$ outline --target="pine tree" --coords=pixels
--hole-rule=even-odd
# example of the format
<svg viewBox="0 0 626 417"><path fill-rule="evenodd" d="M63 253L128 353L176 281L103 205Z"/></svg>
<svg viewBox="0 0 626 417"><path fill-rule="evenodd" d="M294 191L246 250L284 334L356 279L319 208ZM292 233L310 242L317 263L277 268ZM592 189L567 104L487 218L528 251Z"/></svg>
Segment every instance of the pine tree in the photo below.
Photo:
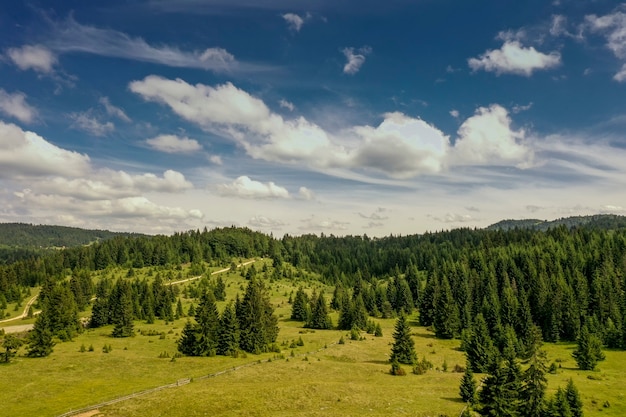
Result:
<svg viewBox="0 0 626 417"><path fill-rule="evenodd" d="M582 411L583 404L578 391L574 384L572 379L570 378L566 387L565 392L565 396L569 405L571 411L572 417L583 417L583 409Z"/></svg>
<svg viewBox="0 0 626 417"><path fill-rule="evenodd" d="M112 337L128 337L134 335L134 328L133 299L131 285L125 280L120 280L117 281L109 299L109 304L111 307L112 322L115 326L112 332Z"/></svg>
<svg viewBox="0 0 626 417"><path fill-rule="evenodd" d="M463 401L472 404L476 401L476 383L474 379L474 375L472 371L470 366L467 366L461 381L459 391L460 389L460 396Z"/></svg>
<svg viewBox="0 0 626 417"><path fill-rule="evenodd" d="M309 302L308 296L304 291L303 287L299 287L294 298L292 306L291 320L304 321L307 319L306 308Z"/></svg>
<svg viewBox="0 0 626 417"><path fill-rule="evenodd" d="M192 322L188 319L181 333L181 336L177 343L177 347L180 352L185 355L190 356L196 356L198 349L198 330L197 325L192 324Z"/></svg>
<svg viewBox="0 0 626 417"><path fill-rule="evenodd" d="M184 316L184 313L182 303L180 297L177 302L177 304L175 316L176 319L179 319Z"/></svg>
<svg viewBox="0 0 626 417"><path fill-rule="evenodd" d="M196 356L214 356L216 352L218 336L219 316L213 292L205 290L201 296L199 304L195 310L195 317L198 327L198 340Z"/></svg>
<svg viewBox="0 0 626 417"><path fill-rule="evenodd" d="M28 339L28 349L27 356L32 357L44 357L49 355L53 352L53 348L55 344L53 341L53 333L49 327L49 322L46 311L42 310L35 322L33 329L29 334Z"/></svg>
<svg viewBox="0 0 626 417"><path fill-rule="evenodd" d="M395 330L393 335L394 339L394 344L393 344L390 358L390 362L398 361L398 363L412 365L417 361L417 356L415 350L414 342L411 336L411 330L405 315L401 314L396 323Z"/></svg>
<svg viewBox="0 0 626 417"><path fill-rule="evenodd" d="M10 334L8 334L3 337L2 345L4 352L0 354L0 363L9 363L14 356L16 355L18 350L23 343L22 340L17 338Z"/></svg>
<svg viewBox="0 0 626 417"><path fill-rule="evenodd" d="M323 290L317 298L314 306L312 306L311 317L310 321L307 323L307 327L318 329L332 329L332 322L328 313L328 309L324 295Z"/></svg>
<svg viewBox="0 0 626 417"><path fill-rule="evenodd" d="M467 343L466 352L468 364L474 372L488 372L489 368L497 361L499 354L492 341L483 316L480 313L475 317L470 336Z"/></svg>
<svg viewBox="0 0 626 417"><path fill-rule="evenodd" d="M573 356L581 370L594 370L598 362L604 360L605 357L601 349L602 343L599 337L589 331L587 324L584 324L581 329L577 347L573 354Z"/></svg>
<svg viewBox="0 0 626 417"><path fill-rule="evenodd" d="M220 323L218 333L217 353L221 355L234 355L239 350L240 336L240 331L234 306L231 301L225 308L220 319Z"/></svg>
<svg viewBox="0 0 626 417"><path fill-rule="evenodd" d="M453 297L449 283L445 275L441 280L440 284L435 288L434 299L433 325L435 334L438 338L449 339L453 338L459 334L460 328L460 319L458 307Z"/></svg>
<svg viewBox="0 0 626 417"><path fill-rule="evenodd" d="M546 364L547 360L546 352L541 349L541 341L538 337L529 348L528 368L524 371L522 379L522 387L520 393L520 399L525 405L521 410L522 417L544 417L545 405L544 400L547 383L546 374L547 368ZM540 329L535 326L534 333L540 333Z"/></svg>
<svg viewBox="0 0 626 417"><path fill-rule="evenodd" d="M247 287L245 294L237 313L241 330L240 339L240 346L243 351L254 353L260 353L268 350L269 345L275 342L278 334L278 330L277 319L262 281L252 277Z"/></svg>
<svg viewBox="0 0 626 417"><path fill-rule="evenodd" d="M479 412L480 416L503 417L518 417L518 401L517 397L518 393L513 389L510 379L510 370L505 366L499 364L492 366L490 374L483 381L483 386L479 393L479 401L481 405Z"/></svg>

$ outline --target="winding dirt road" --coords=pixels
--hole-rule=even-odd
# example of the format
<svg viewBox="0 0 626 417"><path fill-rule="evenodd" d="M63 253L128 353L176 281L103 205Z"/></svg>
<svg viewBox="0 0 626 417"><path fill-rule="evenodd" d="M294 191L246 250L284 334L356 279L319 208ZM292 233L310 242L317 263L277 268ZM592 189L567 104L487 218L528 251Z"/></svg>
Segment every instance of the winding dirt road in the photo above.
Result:
<svg viewBox="0 0 626 417"><path fill-rule="evenodd" d="M26 317L29 309L33 303L34 303L38 296L38 294L30 299L27 303L25 307L23 312L18 316L8 319L0 320L0 323L4 323L13 321L20 320ZM17 333L30 330L33 328L33 324L22 324L24 325L19 325L4 327L2 327L5 333ZM174 285L190 281L196 280L202 277L201 275L177 281L171 282L170 281L169 285ZM222 273L230 271L230 266L213 272L210 274L211 276ZM239 268L250 264L256 262L256 260L251 260L237 265L237 268ZM92 300L96 298L94 297ZM40 312L36 312L36 314Z"/></svg>

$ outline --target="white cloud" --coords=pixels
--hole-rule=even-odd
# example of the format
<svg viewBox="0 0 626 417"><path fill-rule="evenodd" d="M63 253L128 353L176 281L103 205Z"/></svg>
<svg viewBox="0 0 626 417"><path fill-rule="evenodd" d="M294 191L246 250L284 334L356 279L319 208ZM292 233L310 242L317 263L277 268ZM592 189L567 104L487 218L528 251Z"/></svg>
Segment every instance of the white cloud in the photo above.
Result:
<svg viewBox="0 0 626 417"><path fill-rule="evenodd" d="M142 38L134 38L122 32L80 24L70 17L65 22L55 24L55 30L47 44L51 49L60 53L88 53L103 56L128 59L164 65L172 67L195 68L216 71L227 71L241 68L232 54L222 48L216 47L210 47L203 50L191 51L183 51L176 47L167 45L153 46L149 44Z"/></svg>
<svg viewBox="0 0 626 417"><path fill-rule="evenodd" d="M283 19L287 22L288 26L291 31L299 32L303 25L305 21L303 18L298 15L294 13L286 13L282 15Z"/></svg>
<svg viewBox="0 0 626 417"><path fill-rule="evenodd" d="M311 190L304 186L299 188L299 190L298 194L299 198L310 201L315 199L315 194Z"/></svg>
<svg viewBox="0 0 626 417"><path fill-rule="evenodd" d="M191 139L187 137L179 137L175 135L159 135L159 136L146 140L146 143L156 150L167 153L190 153L202 150L202 146L194 139Z"/></svg>
<svg viewBox="0 0 626 417"><path fill-rule="evenodd" d="M284 199L289 198L289 192L283 187L277 185L273 182L264 183L250 179L248 176L239 176L236 180L229 184L224 184L218 185L217 189L220 194L226 196L231 196L245 198L280 198Z"/></svg>
<svg viewBox="0 0 626 417"><path fill-rule="evenodd" d="M613 79L619 82L623 82L626 81L626 64L624 64L618 72L614 75Z"/></svg>
<svg viewBox="0 0 626 417"><path fill-rule="evenodd" d="M213 87L200 84L193 86L182 80L171 80L156 76L148 76L144 80L131 82L130 89L147 100L166 104L177 114L209 131L231 138L253 158L314 169L330 175L373 181L377 174L396 179L405 179L422 174L437 174L446 170L450 164L514 164L521 168L527 166L532 158L532 149L521 143L525 133L512 131L506 109L496 105L487 109L483 108L463 123L453 151L448 136L435 127L422 120L398 112L385 114L379 126L355 126L332 134L302 117L286 120L280 115L271 112L264 102L229 83Z"/></svg>
<svg viewBox="0 0 626 417"><path fill-rule="evenodd" d="M26 103L26 95L20 92L17 92L12 94L5 91L4 89L0 88L0 112L17 119L25 123L29 123L33 121L37 115L37 110Z"/></svg>
<svg viewBox="0 0 626 417"><path fill-rule="evenodd" d="M484 107L479 108L474 115L466 120L460 127L458 131L458 137L455 143L452 156L454 163L462 165L483 164L496 164L501 163L506 164L515 163L521 169L529 166L533 157L533 150L524 143L525 134L523 130L515 131L511 129L511 120L506 109L498 105L493 105L488 108Z"/></svg>
<svg viewBox="0 0 626 417"><path fill-rule="evenodd" d="M443 170L445 157L448 151L449 143L449 138L439 130L420 119L411 118L401 113L387 113L382 123L376 128L365 126L355 127L354 131L363 139L363 143L352 152L352 166L357 167L379 170L394 178L408 178L423 173L437 173Z"/></svg>
<svg viewBox="0 0 626 417"><path fill-rule="evenodd" d="M16 66L22 70L26 70L31 69L37 72L44 73L49 73L53 72L53 66L57 63L57 59L51 51L40 45L25 45L20 48L12 48L8 49L7 54L10 59Z"/></svg>
<svg viewBox="0 0 626 417"><path fill-rule="evenodd" d="M248 222L250 226L258 228L279 230L282 227L286 225L286 223L280 220L276 219L269 218L261 215L258 215L251 218Z"/></svg>
<svg viewBox="0 0 626 417"><path fill-rule="evenodd" d="M365 62L367 54L371 53L371 48L365 47L359 48L355 53L355 48L351 47L345 47L342 51L347 60L347 61L343 68L343 72L350 75L353 75L357 73Z"/></svg>
<svg viewBox="0 0 626 417"><path fill-rule="evenodd" d="M453 109L448 113L454 118L459 118L460 114L458 110Z"/></svg>
<svg viewBox="0 0 626 417"><path fill-rule="evenodd" d="M477 71L482 69L488 72L494 72L499 75L505 73L526 76L531 76L534 71L548 69L556 67L561 64L561 57L560 53L555 51L545 54L538 51L533 47L523 47L519 41L515 40L506 40L500 49L488 50L477 58L472 58L468 59L468 64L472 70Z"/></svg>
<svg viewBox="0 0 626 417"><path fill-rule="evenodd" d="M115 130L115 125L111 122L100 122L97 118L93 116L91 111L87 111L85 112L76 112L68 114L70 118L73 121L71 127L78 130L81 130L95 136L104 136Z"/></svg>
<svg viewBox="0 0 626 417"><path fill-rule="evenodd" d="M372 214L368 215L366 215L362 213L358 213L360 217L371 220L381 222L379 221L387 220L390 218L385 214L388 210L382 207L378 207Z"/></svg>
<svg viewBox="0 0 626 417"><path fill-rule="evenodd" d="M100 97L99 101L105 108L108 115L116 117L126 122L130 122L131 120L122 109L111 104L108 97Z"/></svg>
<svg viewBox="0 0 626 417"><path fill-rule="evenodd" d="M281 108L285 108L289 110L290 111L294 111L295 107L294 104L286 100L282 99L279 101L279 105Z"/></svg>
<svg viewBox="0 0 626 417"><path fill-rule="evenodd" d="M212 163L216 165L221 165L224 163L219 155L210 155L208 158L208 160Z"/></svg>
<svg viewBox="0 0 626 417"><path fill-rule="evenodd" d="M605 37L607 42L606 46L613 52L615 56L621 59L626 59L626 13L620 11L616 11L612 13L604 16L590 15L585 16L585 21L592 31L602 33Z"/></svg>
<svg viewBox="0 0 626 417"><path fill-rule="evenodd" d="M515 114L525 111L529 110L533 106L533 102L530 102L526 105L514 105L512 109L512 112Z"/></svg>
<svg viewBox="0 0 626 417"><path fill-rule="evenodd" d="M447 223L462 223L476 221L476 219L470 215L466 214L453 213L449 212L442 217L436 216L429 216L432 218L440 222Z"/></svg>
<svg viewBox="0 0 626 417"><path fill-rule="evenodd" d="M3 168L0 172L0 177L55 175L81 176L88 172L90 165L89 156L62 149L50 143L33 132L25 131L13 124L7 124L0 121L0 164Z"/></svg>
<svg viewBox="0 0 626 417"><path fill-rule="evenodd" d="M171 170L164 171L162 178L150 173L132 175L123 171L115 171L107 169L91 172L88 178L76 178L56 177L43 180L40 188L48 193L76 198L83 200L97 200L127 198L133 197L148 192L180 193L193 188L192 184L186 180L182 173Z"/></svg>
<svg viewBox="0 0 626 417"><path fill-rule="evenodd" d="M333 220L329 218L322 219L315 216L311 216L310 218L305 219L300 221L304 224L299 228L302 230L309 230L338 232L347 230L349 223L350 222L346 222L337 220Z"/></svg>

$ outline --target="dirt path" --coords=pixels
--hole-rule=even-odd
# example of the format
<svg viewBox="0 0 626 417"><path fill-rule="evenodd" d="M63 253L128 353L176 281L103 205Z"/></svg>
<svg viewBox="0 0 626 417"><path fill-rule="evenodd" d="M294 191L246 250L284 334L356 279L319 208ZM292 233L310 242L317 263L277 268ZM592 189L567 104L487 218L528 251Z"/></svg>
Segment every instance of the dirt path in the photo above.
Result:
<svg viewBox="0 0 626 417"><path fill-rule="evenodd" d="M27 303L22 313L22 314L12 318L1 320L0 319L0 323L10 322L11 321L20 320L27 316L29 308L30 308L33 303L34 303L38 296L38 294L37 294L31 298Z"/></svg>
<svg viewBox="0 0 626 417"><path fill-rule="evenodd" d="M20 320L27 316L28 310L35 301L38 296L39 295L35 295L28 301L26 305L22 314L16 317L8 319L0 320L0 323L10 322L13 321ZM30 330L33 328L33 324L25 324L23 325L18 325L14 326L2 327L6 333L17 333ZM174 285L190 281L196 280L201 278L202 276L193 277L169 283L169 285ZM213 272L209 275L214 275L230 271L230 266ZM251 260L240 264L236 266L239 268L250 264L256 262L256 260ZM92 300L96 299L94 297ZM38 312L34 313L37 314Z"/></svg>
<svg viewBox="0 0 626 417"><path fill-rule="evenodd" d="M203 276L201 275L199 276L191 277L186 279L170 282L169 285L174 285L182 283L199 279ZM222 273L230 271L230 267L226 268L224 268L213 272L210 274L211 276ZM239 268L250 264L256 262L256 260L251 260L237 265L237 268Z"/></svg>

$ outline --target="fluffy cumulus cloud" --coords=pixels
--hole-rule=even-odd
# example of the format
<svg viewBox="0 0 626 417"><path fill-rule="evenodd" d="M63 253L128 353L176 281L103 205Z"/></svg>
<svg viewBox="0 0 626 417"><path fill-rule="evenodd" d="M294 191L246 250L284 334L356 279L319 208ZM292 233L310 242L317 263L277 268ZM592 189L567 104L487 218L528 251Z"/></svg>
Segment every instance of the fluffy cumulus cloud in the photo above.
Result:
<svg viewBox="0 0 626 417"><path fill-rule="evenodd" d="M408 178L423 173L439 173L444 167L444 160L448 151L449 139L439 130L420 119L411 118L401 113L387 113L382 123L377 127L363 126L353 128L357 135L363 139L362 145L353 151L352 164L356 167L363 167L381 171L395 178Z"/></svg>
<svg viewBox="0 0 626 417"><path fill-rule="evenodd" d="M529 145L524 143L525 134L523 130L514 130L510 127L512 122L506 109L498 105L478 108L474 116L469 118L460 126L452 154L452 159L454 163L459 165L514 164L521 168L526 168L532 163L533 152Z"/></svg>
<svg viewBox="0 0 626 417"><path fill-rule="evenodd" d="M315 200L315 193L306 187L300 187L298 192L298 196L300 199L307 200Z"/></svg>
<svg viewBox="0 0 626 417"><path fill-rule="evenodd" d="M164 195L183 192L193 189L193 185L179 171L167 170L160 176L150 173L133 174L121 171L92 167L89 156L60 148L35 133L23 130L16 125L0 122L0 164L4 169L0 170L0 177L6 190L12 190L13 201L8 204L12 211L31 216L32 221L60 219L64 224L89 225L97 224L108 227L120 218L141 218L146 230L156 231L154 220L179 228L188 220L200 219L204 216L199 210L165 206L151 201L145 194ZM59 217L54 213L72 213L71 219ZM93 219L85 224L85 218Z"/></svg>
<svg viewBox="0 0 626 417"><path fill-rule="evenodd" d="M90 160L88 156L59 148L33 132L25 131L13 124L8 124L0 121L0 164L3 168L0 172L0 177L13 176L22 176L29 177L33 176L52 175L80 176L86 174L90 168Z"/></svg>
<svg viewBox="0 0 626 417"><path fill-rule="evenodd" d="M264 183L250 179L248 176L240 176L231 183L218 185L217 190L221 195L255 199L256 198L274 198L285 199L290 197L288 190L285 188L277 185L273 182Z"/></svg>
<svg viewBox="0 0 626 417"><path fill-rule="evenodd" d="M333 134L301 116L288 120L270 110L263 101L229 83L212 87L201 84L191 85L180 79L173 80L155 76L149 76L144 79L130 83L130 90L147 100L167 105L179 116L198 125L204 129L232 139L253 158L273 162L301 166L341 176L353 173L389 177L395 179L406 179L422 174L435 174L443 172L450 164L470 164L509 163L522 167L532 159L532 151L523 143L524 131L513 131L507 110L497 105L480 109L462 124L455 146L451 147L449 137L435 127L421 119L396 112L383 115L383 121L377 126L354 126Z"/></svg>
<svg viewBox="0 0 626 417"><path fill-rule="evenodd" d="M366 56L371 53L371 47L363 47L355 50L355 48L351 47L345 47L342 51L347 61L343 68L343 72L346 74L353 75L359 72L366 59Z"/></svg>
<svg viewBox="0 0 626 417"><path fill-rule="evenodd" d="M0 112L1 112L22 122L27 123L31 123L36 117L38 111L26 103L26 95L20 92L12 93L7 93L4 89L0 88Z"/></svg>
<svg viewBox="0 0 626 417"><path fill-rule="evenodd" d="M7 56L16 66L22 70L27 70L31 69L37 72L46 74L53 72L54 66L57 62L55 55L48 49L40 45L25 45L18 48L11 48L7 50Z"/></svg>
<svg viewBox="0 0 626 417"><path fill-rule="evenodd" d="M202 150L202 146L195 139L191 139L187 137L181 137L174 135L160 135L146 140L146 143L152 148L165 153L193 153Z"/></svg>
<svg viewBox="0 0 626 417"><path fill-rule="evenodd" d="M488 50L477 58L469 58L468 63L469 67L475 71L482 70L499 74L512 74L526 76L530 76L534 71L555 68L561 64L561 56L559 52L554 51L547 54L538 51L533 47L524 47L519 40L511 39L507 39L500 49Z"/></svg>

